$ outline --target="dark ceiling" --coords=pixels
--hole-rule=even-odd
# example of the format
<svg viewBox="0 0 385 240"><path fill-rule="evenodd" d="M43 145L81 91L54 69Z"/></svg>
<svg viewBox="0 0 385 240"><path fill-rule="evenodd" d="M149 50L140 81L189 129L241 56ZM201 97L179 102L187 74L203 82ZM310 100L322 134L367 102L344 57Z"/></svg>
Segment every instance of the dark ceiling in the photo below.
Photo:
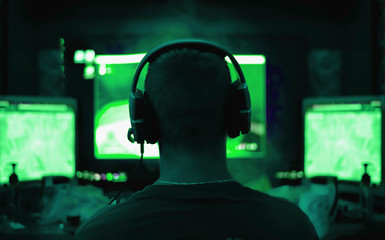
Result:
<svg viewBox="0 0 385 240"><path fill-rule="evenodd" d="M279 0L247 1L243 0L231 1L226 0L194 1L161 0L155 1L146 0L138 1L108 0L110 1L94 0L82 0L78 1L70 0L58 2L56 1L34 1L18 0L24 16L31 23L38 24L46 22L59 20L71 16L76 16L80 18L96 17L101 18L125 19L136 17L155 17L168 14L170 11L191 12L203 12L208 11L212 14L218 14L213 9L225 10L235 14L246 14L252 17L256 8L271 8L291 14L304 17L322 19L334 22L346 22L354 16L362 0L344 0L340 1L330 0L293 0L289 1L285 0Z"/></svg>

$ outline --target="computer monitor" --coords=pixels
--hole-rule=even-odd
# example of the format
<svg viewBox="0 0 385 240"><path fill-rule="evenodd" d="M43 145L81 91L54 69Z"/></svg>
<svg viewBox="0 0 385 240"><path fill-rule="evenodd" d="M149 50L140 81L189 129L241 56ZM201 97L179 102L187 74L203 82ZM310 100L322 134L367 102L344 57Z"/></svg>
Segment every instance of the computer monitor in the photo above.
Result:
<svg viewBox="0 0 385 240"><path fill-rule="evenodd" d="M131 83L137 66L145 54L114 55L95 55L96 69L88 71L87 65L85 68L85 77L89 73L93 75L94 83L94 155L96 159L138 159L140 156L140 149L138 144L130 143L127 139L127 129L131 127L130 122L128 106L128 99ZM262 55L234 55L243 70L249 89L251 99L252 113L251 120L252 120L250 133L234 139L228 139L227 146L227 158L250 158L263 157L266 151L266 74L265 57ZM158 145L145 144L144 159L159 159ZM147 72L147 67L145 67L141 74L138 85L138 89L144 89L145 76ZM232 79L236 79L236 71L227 58Z"/></svg>
<svg viewBox="0 0 385 240"><path fill-rule="evenodd" d="M385 100L384 96L362 96L358 97L339 97L311 98L303 100L304 126L304 171L305 177L310 178L318 176L336 176L340 181L355 182L360 182L364 171L364 164L368 164L367 171L371 178L371 183L378 185L381 183L383 174L382 166L383 132L383 115L385 104Z"/></svg>
<svg viewBox="0 0 385 240"><path fill-rule="evenodd" d="M63 176L71 178L75 176L76 164L76 117L77 105L75 100L67 98L11 96L0 96L0 184L8 183L9 177L12 173L12 164L16 163L16 171L19 181L31 181L40 180L46 176Z"/></svg>

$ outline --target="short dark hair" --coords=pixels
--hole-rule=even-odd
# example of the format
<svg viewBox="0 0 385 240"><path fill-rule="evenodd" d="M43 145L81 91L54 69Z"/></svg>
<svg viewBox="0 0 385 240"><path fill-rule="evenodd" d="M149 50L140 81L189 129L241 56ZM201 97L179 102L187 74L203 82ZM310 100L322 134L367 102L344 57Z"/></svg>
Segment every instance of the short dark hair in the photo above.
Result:
<svg viewBox="0 0 385 240"><path fill-rule="evenodd" d="M150 64L148 70L145 82L145 89L152 104L160 127L160 139L171 144L179 144L188 143L188 139L196 139L196 137L206 137L216 136L218 133L225 134L225 106L231 80L229 69L227 63L224 59L213 53L190 49L177 49L163 54Z"/></svg>

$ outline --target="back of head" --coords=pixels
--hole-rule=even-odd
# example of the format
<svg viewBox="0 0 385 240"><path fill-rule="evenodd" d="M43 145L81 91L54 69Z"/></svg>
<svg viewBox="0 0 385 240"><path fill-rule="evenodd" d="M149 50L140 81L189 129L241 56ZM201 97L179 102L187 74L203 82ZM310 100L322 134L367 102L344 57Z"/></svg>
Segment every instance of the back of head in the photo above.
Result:
<svg viewBox="0 0 385 240"><path fill-rule="evenodd" d="M163 54L150 64L148 70L145 83L145 89L149 99L154 107L156 117L160 127L160 141L167 144L177 146L185 144L189 145L197 141L206 142L211 141L224 136L226 132L225 127L225 110L228 92L231 81L229 70L226 61L222 58L213 53L206 52L190 49L177 49Z"/></svg>

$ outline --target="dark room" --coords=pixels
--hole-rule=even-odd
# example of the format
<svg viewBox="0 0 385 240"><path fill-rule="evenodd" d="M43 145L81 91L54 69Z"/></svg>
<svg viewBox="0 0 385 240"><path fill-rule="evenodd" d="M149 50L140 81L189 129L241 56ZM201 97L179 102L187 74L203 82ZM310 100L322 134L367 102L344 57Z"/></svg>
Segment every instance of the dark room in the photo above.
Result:
<svg viewBox="0 0 385 240"><path fill-rule="evenodd" d="M50 1L0 0L0 240L69 240L106 239L163 240L192 239L239 240L319 239L324 240L385 239L385 168L381 161L385 159L385 100L385 0L292 0L231 0L145 0L139 1L109 0Z"/></svg>

